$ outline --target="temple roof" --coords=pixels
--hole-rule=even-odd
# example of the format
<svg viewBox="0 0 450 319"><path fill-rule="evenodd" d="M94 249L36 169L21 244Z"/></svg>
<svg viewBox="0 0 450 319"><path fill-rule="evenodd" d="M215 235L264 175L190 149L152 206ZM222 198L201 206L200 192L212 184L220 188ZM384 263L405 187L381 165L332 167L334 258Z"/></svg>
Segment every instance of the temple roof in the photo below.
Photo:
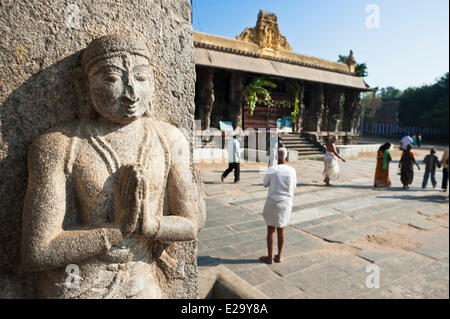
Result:
<svg viewBox="0 0 450 319"><path fill-rule="evenodd" d="M249 72L276 76L310 81L355 88L362 90L373 90L365 82L362 78L356 76L350 72L350 66L342 63L329 61L317 58L299 54L285 50L276 50L271 48L263 47L256 43L249 41L237 40L198 32L194 32L195 60L196 65Z"/></svg>

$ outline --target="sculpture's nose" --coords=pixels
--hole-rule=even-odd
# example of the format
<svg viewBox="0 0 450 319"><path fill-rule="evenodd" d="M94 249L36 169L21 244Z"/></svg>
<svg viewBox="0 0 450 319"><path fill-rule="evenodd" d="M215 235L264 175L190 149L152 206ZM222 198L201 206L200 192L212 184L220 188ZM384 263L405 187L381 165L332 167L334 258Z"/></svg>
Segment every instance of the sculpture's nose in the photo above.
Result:
<svg viewBox="0 0 450 319"><path fill-rule="evenodd" d="M126 91L125 90L125 94L122 95L120 99L121 99L121 102L125 104L130 105L134 104L139 101L139 98L137 97L133 94L131 94Z"/></svg>
<svg viewBox="0 0 450 319"><path fill-rule="evenodd" d="M134 84L130 76L129 75L126 79L124 93L121 98L122 101L128 104L132 104L136 103L139 99L136 95Z"/></svg>

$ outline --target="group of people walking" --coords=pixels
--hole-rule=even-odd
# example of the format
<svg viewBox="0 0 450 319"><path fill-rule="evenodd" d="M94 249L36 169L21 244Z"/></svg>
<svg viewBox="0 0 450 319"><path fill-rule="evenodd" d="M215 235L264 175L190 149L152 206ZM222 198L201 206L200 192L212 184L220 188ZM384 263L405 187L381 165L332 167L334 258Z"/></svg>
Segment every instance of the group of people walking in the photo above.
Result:
<svg viewBox="0 0 450 319"><path fill-rule="evenodd" d="M285 234L285 228L288 224L292 213L294 191L297 185L297 176L295 168L287 165L288 152L278 137L271 136L268 143L269 155L269 167L263 181L265 187L269 189L263 212L263 216L267 226L267 255L260 257L260 261L270 264L274 262L282 262L282 257ZM435 174L437 168L443 167L443 174L442 189L446 192L448 181L449 149L445 151L441 161L437 158L435 149L431 149L430 154L424 158L425 172L422 187L426 187L430 177L434 188L437 184ZM404 189L408 189L414 178L414 165L421 169L412 150L413 138L403 138L401 148L403 152L399 162L400 178ZM346 161L338 153L335 144L337 140L337 136L332 136L326 146L326 152L324 158L324 169L323 173L325 185L330 186L330 181L338 179L340 175L338 160ZM389 165L392 160L390 143L385 143L378 149L374 187L385 186L389 187L392 183L389 175ZM222 182L234 169L235 175L235 183L239 183L240 163L240 149L239 136L235 135L227 144L229 166L221 177ZM278 254L273 256L275 231L277 235Z"/></svg>
<svg viewBox="0 0 450 319"><path fill-rule="evenodd" d="M413 184L414 178L414 166L416 166L418 170L421 170L421 166L417 163L416 156L412 150L413 146L413 139L409 136L405 136L401 142L401 146L402 154L398 164L400 179L404 189L409 189L409 185ZM433 147L424 159L425 169L424 177L422 183L422 188L426 188L431 176L432 187L436 189L437 183L435 176L437 168L443 167L442 191L447 191L448 179L449 149L446 149L440 161L436 155L436 151ZM377 155L377 163L374 181L374 187L387 187L391 186L392 182L389 175L389 165L392 160L392 156L390 151L391 147L391 143L384 143L379 149Z"/></svg>

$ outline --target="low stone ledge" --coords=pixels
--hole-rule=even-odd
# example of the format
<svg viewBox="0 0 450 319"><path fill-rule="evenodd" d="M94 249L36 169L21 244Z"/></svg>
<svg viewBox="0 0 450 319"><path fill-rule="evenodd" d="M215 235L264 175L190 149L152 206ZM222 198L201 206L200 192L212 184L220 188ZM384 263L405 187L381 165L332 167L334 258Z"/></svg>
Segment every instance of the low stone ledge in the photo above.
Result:
<svg viewBox="0 0 450 319"><path fill-rule="evenodd" d="M269 299L267 296L252 286L223 265L201 268L199 271L199 299Z"/></svg>
<svg viewBox="0 0 450 319"><path fill-rule="evenodd" d="M337 150L340 155L344 157L358 157L360 153L376 153L382 144L361 144L359 145L336 145Z"/></svg>

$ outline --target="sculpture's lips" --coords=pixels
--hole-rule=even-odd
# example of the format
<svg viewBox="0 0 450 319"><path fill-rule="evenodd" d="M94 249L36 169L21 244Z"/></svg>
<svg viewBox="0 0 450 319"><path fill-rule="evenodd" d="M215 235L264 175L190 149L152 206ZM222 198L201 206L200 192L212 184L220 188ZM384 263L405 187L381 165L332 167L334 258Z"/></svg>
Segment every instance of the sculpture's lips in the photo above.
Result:
<svg viewBox="0 0 450 319"><path fill-rule="evenodd" d="M132 103L122 103L121 105L123 109L124 109L126 113L131 114L135 113L138 109L139 104L136 102Z"/></svg>

